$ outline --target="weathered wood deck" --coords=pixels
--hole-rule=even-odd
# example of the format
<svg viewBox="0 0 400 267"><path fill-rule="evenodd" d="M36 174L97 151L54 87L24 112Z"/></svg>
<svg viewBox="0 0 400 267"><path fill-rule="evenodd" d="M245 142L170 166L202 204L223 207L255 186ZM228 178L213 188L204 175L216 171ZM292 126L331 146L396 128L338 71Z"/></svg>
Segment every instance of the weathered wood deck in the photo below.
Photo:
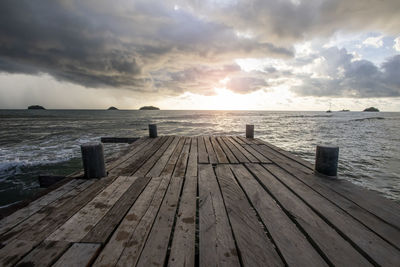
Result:
<svg viewBox="0 0 400 267"><path fill-rule="evenodd" d="M367 266L371 265L400 266L400 209L398 204L348 182L314 176L311 164L261 140L238 137L188 137L166 136L152 139L142 138L132 144L128 153L107 164L108 176L98 180L73 179L57 189L45 195L0 221L0 265L43 266L83 266L89 264L96 266L122 265L127 266L294 266Z"/></svg>

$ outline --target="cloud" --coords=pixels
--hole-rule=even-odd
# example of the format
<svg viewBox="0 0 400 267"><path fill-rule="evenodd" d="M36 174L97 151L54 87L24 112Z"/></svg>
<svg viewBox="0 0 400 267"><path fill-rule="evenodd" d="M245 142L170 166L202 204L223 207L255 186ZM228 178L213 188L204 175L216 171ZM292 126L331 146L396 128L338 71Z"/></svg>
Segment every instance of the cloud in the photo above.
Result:
<svg viewBox="0 0 400 267"><path fill-rule="evenodd" d="M89 87L125 88L137 91L156 91L167 86L163 79L157 80L158 76L152 73L168 72L171 77L178 72L189 73L200 65L224 65L228 62L232 62L235 57L290 57L294 55L290 48L281 47L265 41L238 38L234 29L221 23L203 19L180 10L176 10L169 4L156 1L138 1L134 2L123 0L112 3L108 1L80 1L46 0L35 3L27 0L15 1L6 0L0 2L0 71L12 73L47 73L59 80L72 82ZM178 91L185 85L180 83Z"/></svg>
<svg viewBox="0 0 400 267"><path fill-rule="evenodd" d="M292 87L292 90L299 95L304 96L319 96L361 98L384 97L396 97L400 96L400 78L398 74L400 71L400 54L387 59L380 67L367 60L353 60L353 55L348 53L346 49L330 48L321 53L322 64L312 71L315 75L310 75L305 73L296 75L301 80L302 85Z"/></svg>
<svg viewBox="0 0 400 267"><path fill-rule="evenodd" d="M395 39L394 38L394 43L393 47L396 51L400 52L400 36L398 37Z"/></svg>
<svg viewBox="0 0 400 267"><path fill-rule="evenodd" d="M383 39L382 41L383 36L380 36L376 37L369 37L363 41L363 44L366 46L371 46L377 48L382 47L383 45Z"/></svg>

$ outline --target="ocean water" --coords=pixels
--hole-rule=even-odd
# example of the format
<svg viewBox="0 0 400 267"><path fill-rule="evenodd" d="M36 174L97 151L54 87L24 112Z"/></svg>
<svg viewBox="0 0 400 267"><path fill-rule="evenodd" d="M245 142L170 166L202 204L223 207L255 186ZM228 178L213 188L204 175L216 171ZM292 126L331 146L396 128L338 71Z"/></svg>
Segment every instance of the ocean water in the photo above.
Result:
<svg viewBox="0 0 400 267"><path fill-rule="evenodd" d="M95 110L0 110L0 208L22 200L40 190L37 178L39 174L66 175L81 168L80 145L87 142L99 141L102 136L131 137L148 135L147 124L157 122L159 135L186 135L191 136L212 134L243 135L245 131L245 124L255 124L255 136L289 151L311 162L314 162L315 148L316 144L331 144L340 146L339 177L381 193L386 197L400 202L400 113L326 112L285 112L263 111L145 111L121 110L117 111ZM125 147L125 144L105 144L106 158Z"/></svg>

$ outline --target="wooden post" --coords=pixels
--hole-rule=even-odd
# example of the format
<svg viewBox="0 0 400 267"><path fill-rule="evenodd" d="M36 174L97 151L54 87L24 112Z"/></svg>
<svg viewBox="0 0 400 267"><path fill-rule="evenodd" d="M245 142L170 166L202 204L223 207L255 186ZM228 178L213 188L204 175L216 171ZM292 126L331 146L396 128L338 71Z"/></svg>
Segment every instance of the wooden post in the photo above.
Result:
<svg viewBox="0 0 400 267"><path fill-rule="evenodd" d="M246 125L246 138L254 138L254 125Z"/></svg>
<svg viewBox="0 0 400 267"><path fill-rule="evenodd" d="M339 147L331 146L323 146L317 145L316 149L315 170L316 172L329 176L337 176L338 161L339 151Z"/></svg>
<svg viewBox="0 0 400 267"><path fill-rule="evenodd" d="M157 125L155 124L149 124L149 137L152 138L156 138L157 136Z"/></svg>
<svg viewBox="0 0 400 267"><path fill-rule="evenodd" d="M105 177L106 175L105 163L104 159L103 146L101 143L90 143L81 145L82 158L84 170L84 174L85 178L98 178Z"/></svg>

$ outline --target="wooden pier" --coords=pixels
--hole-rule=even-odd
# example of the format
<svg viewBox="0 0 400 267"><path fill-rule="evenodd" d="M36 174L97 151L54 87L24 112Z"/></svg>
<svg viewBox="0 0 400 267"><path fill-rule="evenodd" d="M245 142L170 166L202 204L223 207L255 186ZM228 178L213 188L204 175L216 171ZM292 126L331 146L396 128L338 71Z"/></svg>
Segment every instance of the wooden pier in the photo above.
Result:
<svg viewBox="0 0 400 267"><path fill-rule="evenodd" d="M221 266L400 266L400 209L398 204L367 190L340 179L335 179L314 175L312 164L259 139L227 136L209 136L193 137L164 136L155 138L141 138L130 145L126 153L106 164L108 176L100 179L80 179L72 177L61 185L0 221L0 266L46 266Z"/></svg>

